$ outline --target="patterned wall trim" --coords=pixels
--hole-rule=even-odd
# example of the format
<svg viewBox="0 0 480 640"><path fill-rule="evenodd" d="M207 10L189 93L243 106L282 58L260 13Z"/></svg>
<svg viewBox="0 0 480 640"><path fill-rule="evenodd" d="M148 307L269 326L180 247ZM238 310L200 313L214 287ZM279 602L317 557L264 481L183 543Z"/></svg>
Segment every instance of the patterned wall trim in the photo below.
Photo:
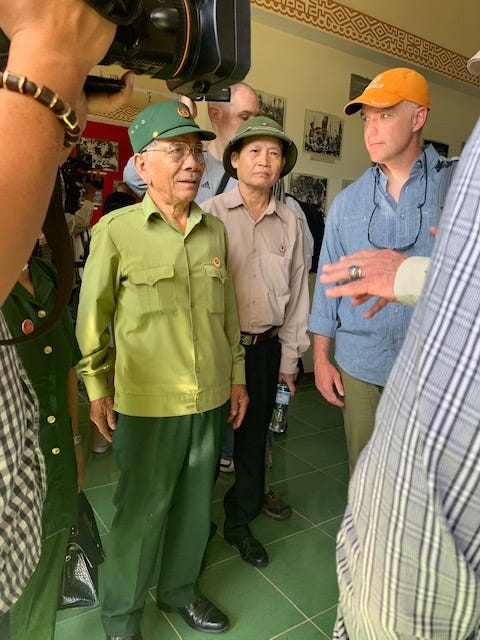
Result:
<svg viewBox="0 0 480 640"><path fill-rule="evenodd" d="M113 112L109 113L94 113L95 119L108 121L112 121L116 124L123 123L130 124L136 116L140 111L142 109L132 106L126 105Z"/></svg>
<svg viewBox="0 0 480 640"><path fill-rule="evenodd" d="M466 68L467 58L421 37L331 0L251 0L251 4L288 17L320 30L346 39L386 54L391 55L442 75L475 86L480 86L480 79L470 75Z"/></svg>

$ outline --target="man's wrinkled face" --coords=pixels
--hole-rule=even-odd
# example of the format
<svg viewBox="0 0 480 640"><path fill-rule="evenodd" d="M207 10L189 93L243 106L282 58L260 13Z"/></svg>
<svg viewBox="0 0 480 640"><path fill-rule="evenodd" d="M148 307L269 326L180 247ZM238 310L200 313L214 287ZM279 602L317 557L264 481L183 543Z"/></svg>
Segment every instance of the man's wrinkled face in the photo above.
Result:
<svg viewBox="0 0 480 640"><path fill-rule="evenodd" d="M232 152L231 157L231 164L236 169L239 183L253 188L264 189L269 189L279 178L285 162L285 158L283 155L283 142L275 138L267 136L256 136L245 139L241 148Z"/></svg>
<svg viewBox="0 0 480 640"><path fill-rule="evenodd" d="M147 184L148 191L154 202L167 204L186 203L193 201L196 196L205 165L205 150L198 134L193 133L160 140L147 147L147 149L135 155L135 166L137 171Z"/></svg>

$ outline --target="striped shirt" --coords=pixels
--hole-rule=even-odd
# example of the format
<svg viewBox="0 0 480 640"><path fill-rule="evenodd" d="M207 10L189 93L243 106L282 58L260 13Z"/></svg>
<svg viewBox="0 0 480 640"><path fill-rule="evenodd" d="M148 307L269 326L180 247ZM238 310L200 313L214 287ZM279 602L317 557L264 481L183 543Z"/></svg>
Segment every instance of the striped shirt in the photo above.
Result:
<svg viewBox="0 0 480 640"><path fill-rule="evenodd" d="M0 554L0 614L5 613L20 596L38 561L41 545L41 517L45 486L44 462L38 443L38 409L35 395L14 346L0 346ZM11 337L0 312L0 339L6 339Z"/></svg>
<svg viewBox="0 0 480 640"><path fill-rule="evenodd" d="M372 439L362 454L349 488L349 503L337 541L337 570L340 592L340 600L334 638L370 640L421 638L440 640L462 640L479 636L480 606L480 174L480 119L464 150L448 197L424 291L415 310L405 341L383 394Z"/></svg>

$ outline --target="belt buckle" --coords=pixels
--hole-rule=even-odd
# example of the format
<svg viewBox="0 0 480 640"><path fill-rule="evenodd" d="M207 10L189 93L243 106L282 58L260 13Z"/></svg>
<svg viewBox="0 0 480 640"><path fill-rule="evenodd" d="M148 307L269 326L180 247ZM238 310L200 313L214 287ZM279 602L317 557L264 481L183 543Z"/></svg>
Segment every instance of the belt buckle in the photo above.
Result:
<svg viewBox="0 0 480 640"><path fill-rule="evenodd" d="M250 346L255 343L254 342L254 338L256 337L250 334L243 334L242 336L241 334L241 338L240 342L242 346Z"/></svg>

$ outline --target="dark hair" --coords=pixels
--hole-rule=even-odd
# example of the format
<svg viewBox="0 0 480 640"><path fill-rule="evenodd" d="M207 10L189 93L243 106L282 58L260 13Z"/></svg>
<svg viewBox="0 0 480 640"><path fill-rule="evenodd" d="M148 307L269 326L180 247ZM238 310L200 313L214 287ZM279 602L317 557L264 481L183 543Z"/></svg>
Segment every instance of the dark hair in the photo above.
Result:
<svg viewBox="0 0 480 640"><path fill-rule="evenodd" d="M136 198L134 196L123 192L115 191L106 196L104 201L103 208L103 215L120 208L133 204L137 202Z"/></svg>

